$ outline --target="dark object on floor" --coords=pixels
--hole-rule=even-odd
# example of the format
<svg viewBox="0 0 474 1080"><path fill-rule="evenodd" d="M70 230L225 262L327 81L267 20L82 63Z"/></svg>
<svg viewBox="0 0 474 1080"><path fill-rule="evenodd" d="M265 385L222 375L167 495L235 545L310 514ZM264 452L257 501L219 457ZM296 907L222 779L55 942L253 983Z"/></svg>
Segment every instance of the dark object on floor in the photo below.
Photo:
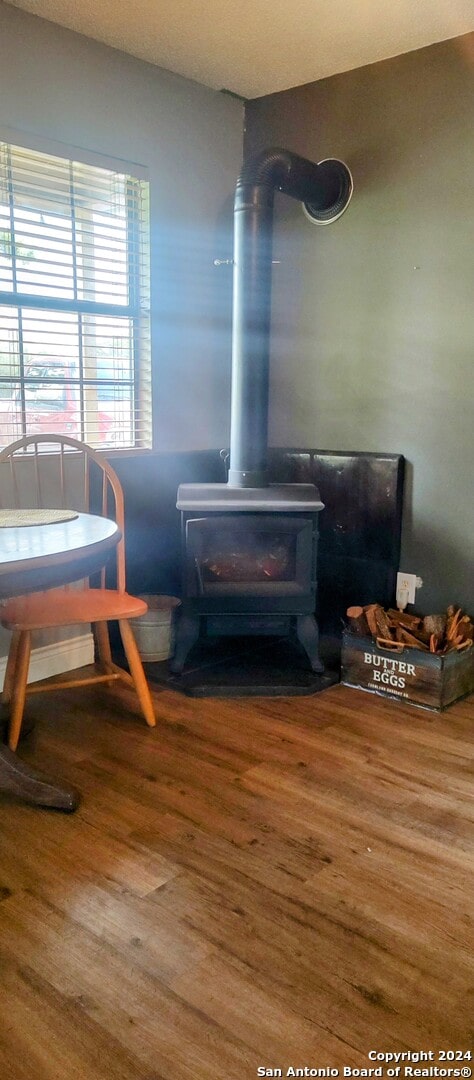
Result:
<svg viewBox="0 0 474 1080"><path fill-rule="evenodd" d="M72 814L78 807L80 803L80 795L76 788L59 781L49 778L42 773L32 769L30 765L23 762L18 755L10 751L7 747L3 745L0 761L0 785L2 793L16 797L31 805L60 810Z"/></svg>
<svg viewBox="0 0 474 1080"><path fill-rule="evenodd" d="M253 638L222 638L214 641L202 642L193 648L184 671L178 675L172 673L168 662L146 664L146 673L150 683L179 691L187 695L197 697L296 696L316 694L339 681L339 662L340 644L333 639L322 639L321 652L325 667L324 674L317 674L310 669L307 658L301 646L286 639L267 639L258 641Z"/></svg>

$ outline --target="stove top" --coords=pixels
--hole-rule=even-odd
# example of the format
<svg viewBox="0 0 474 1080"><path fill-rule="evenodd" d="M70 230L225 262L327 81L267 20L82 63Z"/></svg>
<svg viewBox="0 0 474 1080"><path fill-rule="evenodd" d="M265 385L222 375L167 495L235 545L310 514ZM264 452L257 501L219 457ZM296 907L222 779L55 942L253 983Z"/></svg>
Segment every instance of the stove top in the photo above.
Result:
<svg viewBox="0 0 474 1080"><path fill-rule="evenodd" d="M188 512L199 511L215 512L236 511L293 512L319 512L324 508L317 487L311 484L271 484L267 487L255 488L242 488L223 483L211 483L209 484L181 484L178 489L177 506L179 510Z"/></svg>

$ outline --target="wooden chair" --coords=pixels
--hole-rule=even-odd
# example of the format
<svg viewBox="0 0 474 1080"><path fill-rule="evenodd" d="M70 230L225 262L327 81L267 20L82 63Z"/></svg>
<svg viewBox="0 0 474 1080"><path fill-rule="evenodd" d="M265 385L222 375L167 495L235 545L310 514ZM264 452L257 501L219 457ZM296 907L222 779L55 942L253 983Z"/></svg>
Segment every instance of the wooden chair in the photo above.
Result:
<svg viewBox="0 0 474 1080"><path fill-rule="evenodd" d="M2 501L11 508L59 508L99 514L116 520L122 536L115 550L116 581L113 588L108 588L105 568L99 575L98 587L92 587L96 579L8 600L0 609L1 625L13 632L6 668L2 702L10 708L8 747L16 750L21 728L26 694L102 682L109 685L118 680L135 689L147 724L153 728L156 723L151 696L129 620L147 613L146 602L127 594L125 590L124 510L122 489L117 475L105 459L85 444L67 436L43 434L23 437L0 452L0 462ZM27 686L32 631L86 623L91 623L94 634L96 650L96 673L79 679L51 679L47 683ZM108 627L109 621L117 621L130 673L117 666L112 659Z"/></svg>

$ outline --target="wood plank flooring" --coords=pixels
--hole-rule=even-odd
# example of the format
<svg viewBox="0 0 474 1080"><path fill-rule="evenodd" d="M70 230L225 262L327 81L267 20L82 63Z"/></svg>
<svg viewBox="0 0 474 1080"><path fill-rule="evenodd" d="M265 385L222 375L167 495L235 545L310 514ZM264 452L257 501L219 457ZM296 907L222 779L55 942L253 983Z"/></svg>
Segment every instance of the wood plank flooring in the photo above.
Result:
<svg viewBox="0 0 474 1080"><path fill-rule="evenodd" d="M339 686L316 696L272 699L192 700L168 690L154 693L158 724L147 730L126 690L118 697L100 689L38 696L27 705L38 724L19 752L39 767L78 786L84 799L72 817L0 799L0 1080L248 1080L262 1074L288 1076L288 1069L366 1069L381 1063L368 1060L368 1051L409 1052L448 1050L472 1050L474 1027L473 780L474 696L437 715Z"/></svg>

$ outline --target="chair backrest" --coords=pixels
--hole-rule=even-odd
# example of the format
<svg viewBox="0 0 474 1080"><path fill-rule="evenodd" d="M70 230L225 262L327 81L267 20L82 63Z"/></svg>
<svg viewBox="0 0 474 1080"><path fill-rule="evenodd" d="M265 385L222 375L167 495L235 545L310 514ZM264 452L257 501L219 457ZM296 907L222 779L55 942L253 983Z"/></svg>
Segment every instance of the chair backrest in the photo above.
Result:
<svg viewBox="0 0 474 1080"><path fill-rule="evenodd" d="M0 499L3 508L24 509L67 509L98 514L115 520L123 536L115 548L116 564L116 588L123 593L125 588L124 501L120 482L114 470L103 457L87 445L69 436L46 433L26 436L12 443L0 452ZM101 573L101 587L105 587L105 568Z"/></svg>

